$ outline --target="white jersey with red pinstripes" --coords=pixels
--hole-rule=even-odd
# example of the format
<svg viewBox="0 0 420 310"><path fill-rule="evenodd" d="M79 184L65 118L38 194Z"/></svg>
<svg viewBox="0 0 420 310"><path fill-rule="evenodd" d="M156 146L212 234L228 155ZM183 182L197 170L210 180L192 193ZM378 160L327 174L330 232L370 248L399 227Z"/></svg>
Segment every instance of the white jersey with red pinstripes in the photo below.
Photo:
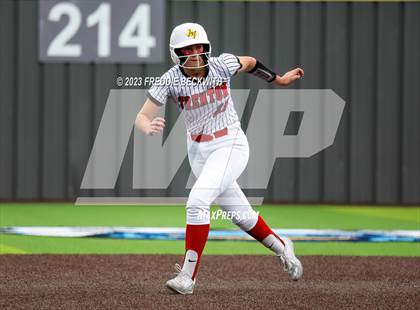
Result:
<svg viewBox="0 0 420 310"><path fill-rule="evenodd" d="M155 103L159 105L165 105L169 99L175 102L184 115L185 122L188 133L193 134L211 134L228 126L239 121L232 101L230 86L230 78L237 73L241 66L238 57L231 54L224 53L217 57L210 57L208 61L207 76L200 82L191 82L191 78L187 77L178 65L176 65L163 74L160 81L154 84L148 91L148 97Z"/></svg>

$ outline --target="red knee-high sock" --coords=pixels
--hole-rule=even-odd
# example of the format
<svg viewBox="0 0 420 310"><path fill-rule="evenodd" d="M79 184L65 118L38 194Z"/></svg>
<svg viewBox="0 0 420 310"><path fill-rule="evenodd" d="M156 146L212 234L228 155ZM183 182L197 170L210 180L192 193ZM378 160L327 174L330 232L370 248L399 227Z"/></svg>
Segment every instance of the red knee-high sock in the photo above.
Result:
<svg viewBox="0 0 420 310"><path fill-rule="evenodd" d="M284 250L285 242L278 235L274 233L271 229L266 223L261 216L258 216L257 222L253 228L247 232L250 235L255 239L259 241L272 250L277 254L281 254Z"/></svg>
<svg viewBox="0 0 420 310"><path fill-rule="evenodd" d="M201 255L205 246L207 240L210 227L210 224L198 225L193 225L187 224L186 227L185 250L186 251L184 260L183 271L187 272L194 280L197 273Z"/></svg>

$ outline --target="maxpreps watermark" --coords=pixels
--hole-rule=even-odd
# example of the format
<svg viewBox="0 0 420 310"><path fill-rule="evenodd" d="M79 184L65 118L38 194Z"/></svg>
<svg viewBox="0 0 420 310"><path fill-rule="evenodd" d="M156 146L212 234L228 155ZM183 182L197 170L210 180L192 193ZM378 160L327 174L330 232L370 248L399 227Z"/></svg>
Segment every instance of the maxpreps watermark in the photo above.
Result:
<svg viewBox="0 0 420 310"><path fill-rule="evenodd" d="M203 210L198 213L197 218L200 220L204 220L208 219L213 220L230 220L234 219L238 221L246 220L250 219L255 218L255 213L259 216L259 211L251 211L253 212L247 211L227 211L220 209L216 210L218 211L203 211Z"/></svg>
<svg viewBox="0 0 420 310"><path fill-rule="evenodd" d="M162 86L170 86L168 85L177 86L192 86L198 83L204 86L212 86L221 84L227 81L227 79L222 77L200 77L196 78L176 77L171 78L153 77L145 76L147 77L124 77L118 76L116 79L116 85L119 87L141 87Z"/></svg>
<svg viewBox="0 0 420 310"><path fill-rule="evenodd" d="M183 196L184 192L166 192L170 185L176 177L187 156L188 146L185 137L185 124L182 118L178 117L172 122L170 131L165 139L162 135L153 137L147 136L138 130L133 130L139 109L139 102L147 101L147 89L137 88L133 89L110 89L101 120L80 187L81 190L102 189L115 189L124 158L128 152L132 152L132 190L140 189L165 190L165 195L158 197L79 197L75 203L79 204L83 203L108 204L168 203L185 204L188 198ZM247 167L237 181L243 189L266 190L268 186L275 162L279 158L308 158L320 152L333 144L345 106L344 100L331 90L299 89L263 89L258 91L246 131L246 135L251 149L258 150L250 153ZM231 94L240 120L250 99L250 89L232 89ZM195 181L192 171L187 171L190 175L184 189L191 189ZM251 205L260 205L263 201L263 197L257 196ZM218 201L217 205L227 205ZM158 165L150 163L163 163Z"/></svg>

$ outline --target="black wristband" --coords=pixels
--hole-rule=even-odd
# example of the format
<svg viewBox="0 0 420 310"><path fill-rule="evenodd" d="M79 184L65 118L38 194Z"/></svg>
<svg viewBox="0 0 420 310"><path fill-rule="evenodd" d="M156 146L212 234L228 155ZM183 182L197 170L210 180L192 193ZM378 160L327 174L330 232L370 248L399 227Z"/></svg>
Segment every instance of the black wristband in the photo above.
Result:
<svg viewBox="0 0 420 310"><path fill-rule="evenodd" d="M247 72L262 79L268 82L270 82L274 81L277 75L276 73L269 69L265 67L262 63L257 60L256 63L255 67L249 71Z"/></svg>

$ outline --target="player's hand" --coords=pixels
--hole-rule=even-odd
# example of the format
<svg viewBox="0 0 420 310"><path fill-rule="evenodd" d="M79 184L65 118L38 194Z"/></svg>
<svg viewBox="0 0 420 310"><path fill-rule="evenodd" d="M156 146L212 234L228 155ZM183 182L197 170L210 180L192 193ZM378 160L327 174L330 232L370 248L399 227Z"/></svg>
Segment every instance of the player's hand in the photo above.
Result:
<svg viewBox="0 0 420 310"><path fill-rule="evenodd" d="M274 81L275 84L279 86L287 86L291 84L295 81L299 79L304 76L304 72L303 69L299 68L296 68L292 70L287 72L282 76L277 76L277 77Z"/></svg>
<svg viewBox="0 0 420 310"><path fill-rule="evenodd" d="M158 134L162 132L165 126L165 119L161 117L156 117L150 122L149 127L147 133L147 135L153 135Z"/></svg>

